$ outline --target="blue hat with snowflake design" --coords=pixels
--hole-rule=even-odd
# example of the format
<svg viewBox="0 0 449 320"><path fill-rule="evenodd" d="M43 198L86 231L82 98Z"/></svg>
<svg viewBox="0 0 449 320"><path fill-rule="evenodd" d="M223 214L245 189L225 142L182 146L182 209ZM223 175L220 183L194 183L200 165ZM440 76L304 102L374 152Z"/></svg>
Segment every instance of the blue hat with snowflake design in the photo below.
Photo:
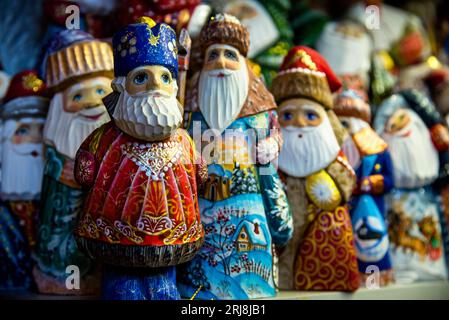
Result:
<svg viewBox="0 0 449 320"><path fill-rule="evenodd" d="M114 60L114 69L116 77L125 76L134 69L141 66L152 65L161 65L169 69L173 77L177 79L178 69L178 62L176 38L175 31L169 26L165 24L156 24L151 18L145 17L140 17L136 24L129 25L115 34L113 38Z"/></svg>

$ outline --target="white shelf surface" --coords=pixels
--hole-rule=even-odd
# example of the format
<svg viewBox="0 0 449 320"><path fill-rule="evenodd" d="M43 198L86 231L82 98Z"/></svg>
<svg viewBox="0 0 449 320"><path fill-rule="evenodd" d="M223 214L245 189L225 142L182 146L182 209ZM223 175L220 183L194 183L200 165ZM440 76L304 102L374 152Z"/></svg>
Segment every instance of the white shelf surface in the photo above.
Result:
<svg viewBox="0 0 449 320"><path fill-rule="evenodd" d="M394 284L376 289L371 289L363 288L359 289L353 293L339 292L323 292L301 291L280 291L276 297L269 299L272 300L353 300L449 300L449 281L433 281L431 282L420 282L409 284Z"/></svg>
<svg viewBox="0 0 449 320"><path fill-rule="evenodd" d="M274 297L266 300L444 300L449 300L449 281L434 281L432 282L419 282L411 284L395 284L377 289L370 289L362 288L353 293L337 292L323 292L301 291L281 291ZM0 291L0 299L14 299L37 300L95 300L99 298L88 296L68 296L46 295L20 291L12 292Z"/></svg>

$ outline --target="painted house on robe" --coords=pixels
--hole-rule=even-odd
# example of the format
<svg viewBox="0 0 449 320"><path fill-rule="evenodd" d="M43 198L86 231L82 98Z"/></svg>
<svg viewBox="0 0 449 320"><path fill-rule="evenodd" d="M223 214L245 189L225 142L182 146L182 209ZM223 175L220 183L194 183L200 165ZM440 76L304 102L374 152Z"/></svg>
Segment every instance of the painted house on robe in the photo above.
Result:
<svg viewBox="0 0 449 320"><path fill-rule="evenodd" d="M257 221L253 222L245 220L238 226L235 234L235 238L236 248L238 252L244 252L256 250L267 250L267 240L263 231Z"/></svg>
<svg viewBox="0 0 449 320"><path fill-rule="evenodd" d="M226 199L230 197L231 176L231 172L224 170L221 166L214 164L208 166L208 176L207 180L204 185L204 198L210 201L218 201Z"/></svg>

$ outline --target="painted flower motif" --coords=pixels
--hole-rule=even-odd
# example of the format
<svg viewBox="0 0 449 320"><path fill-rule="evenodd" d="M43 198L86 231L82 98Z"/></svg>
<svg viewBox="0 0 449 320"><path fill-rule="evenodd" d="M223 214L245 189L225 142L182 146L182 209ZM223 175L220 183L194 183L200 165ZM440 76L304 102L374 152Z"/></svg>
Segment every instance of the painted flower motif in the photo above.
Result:
<svg viewBox="0 0 449 320"><path fill-rule="evenodd" d="M135 36L131 38L129 38L127 34L121 38L121 43L118 45L117 49L120 53L121 57L125 57L128 54L133 54L137 52L136 46L137 42L137 38Z"/></svg>
<svg viewBox="0 0 449 320"><path fill-rule="evenodd" d="M175 39L171 39L173 40L168 43L168 47L172 54L175 59L177 56L178 50L177 48Z"/></svg>
<svg viewBox="0 0 449 320"><path fill-rule="evenodd" d="M34 91L32 92L37 92L43 85L43 81L33 74L29 74L24 76L23 75L22 82L24 87L28 89Z"/></svg>
<svg viewBox="0 0 449 320"><path fill-rule="evenodd" d="M329 175L323 170L306 178L306 190L308 195L314 204L320 208L329 211L333 210L337 206L338 206L341 200L341 195L335 183Z"/></svg>

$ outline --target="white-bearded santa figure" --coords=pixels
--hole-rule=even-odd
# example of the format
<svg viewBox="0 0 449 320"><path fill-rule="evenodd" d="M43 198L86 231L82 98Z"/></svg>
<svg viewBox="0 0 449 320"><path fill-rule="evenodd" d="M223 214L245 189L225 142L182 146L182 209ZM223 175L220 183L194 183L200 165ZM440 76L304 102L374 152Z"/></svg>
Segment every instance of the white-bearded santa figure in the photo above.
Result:
<svg viewBox="0 0 449 320"><path fill-rule="evenodd" d="M393 165L393 182L394 188L386 198L386 205L392 260L396 282L403 283L446 278L445 247L445 237L447 240L447 228L444 217L440 211L436 191L447 184L447 173L444 165L449 145L447 128L443 125L443 121L432 102L422 93L416 90L406 90L393 95L382 103L376 115L374 125L376 130L388 144Z"/></svg>
<svg viewBox="0 0 449 320"><path fill-rule="evenodd" d="M92 261L78 249L73 234L77 216L81 210L83 197L81 188L74 178L74 158L79 147L85 138L94 130L110 120L107 110L101 99L112 91L111 84L113 73L113 63L112 50L109 44L97 40L87 33L77 30L66 30L54 35L47 49L43 67L48 90L52 95L47 118L44 128L43 137L46 149L45 155L46 161L42 186L40 215L38 223L36 253L37 264L33 271L39 291L45 293L82 295L97 293L99 288L99 279L93 272ZM71 290L66 287L67 265L77 265L80 271L81 281L85 285L79 290Z"/></svg>
<svg viewBox="0 0 449 320"><path fill-rule="evenodd" d="M37 72L33 70L26 70L15 75L12 79L5 97L5 102L1 111L3 126L1 137L3 176L0 185L1 204L0 209L0 289L29 289L32 284L31 263L31 253L35 244L35 223L38 215L39 201L44 165L42 132L46 114L48 109L48 99L43 96L45 88L44 82L37 77Z"/></svg>
<svg viewBox="0 0 449 320"><path fill-rule="evenodd" d="M287 195L293 215L294 227L294 236L280 256L280 288L302 290L330 290L353 291L359 287L360 280L351 221L346 205L354 189L356 180L355 174L341 149L341 144L346 134L332 109L333 105L332 93L341 88L341 83L322 56L311 48L298 46L291 49L285 58L279 73L273 81L272 91L279 106L279 116L284 142L279 158L279 169L284 177ZM328 275L324 280L322 274Z"/></svg>
<svg viewBox="0 0 449 320"><path fill-rule="evenodd" d="M113 120L103 125L90 134L78 150L75 165L75 177L86 192L85 203L75 232L78 244L89 256L105 262L102 290L102 297L109 300L166 300L179 299L176 276L176 265L192 260L202 244L204 233L199 214L197 191L201 183L205 181L207 169L195 150L193 142L186 131L181 128L183 109L177 99L178 56L176 50L176 35L173 29L165 24L158 24L148 17L141 17L136 24L129 25L115 34L113 39L115 75L112 86L115 90L104 99ZM125 49L127 40L134 44L134 50ZM157 42L147 41L153 37L158 38Z"/></svg>
<svg viewBox="0 0 449 320"><path fill-rule="evenodd" d="M193 78L186 102L187 115L185 124L208 163L208 179L199 194L199 205L202 221L205 226L205 243L198 254L185 268L181 277L180 292L183 297L192 297L200 286L196 299L246 299L275 296L277 274L276 274L274 245L284 246L292 234L292 219L280 180L271 161L276 159L282 142L277 120L276 105L272 96L259 78L255 76L246 58L249 48L249 35L247 29L233 16L226 14L217 14L200 33L201 50L203 64L198 76Z"/></svg>

